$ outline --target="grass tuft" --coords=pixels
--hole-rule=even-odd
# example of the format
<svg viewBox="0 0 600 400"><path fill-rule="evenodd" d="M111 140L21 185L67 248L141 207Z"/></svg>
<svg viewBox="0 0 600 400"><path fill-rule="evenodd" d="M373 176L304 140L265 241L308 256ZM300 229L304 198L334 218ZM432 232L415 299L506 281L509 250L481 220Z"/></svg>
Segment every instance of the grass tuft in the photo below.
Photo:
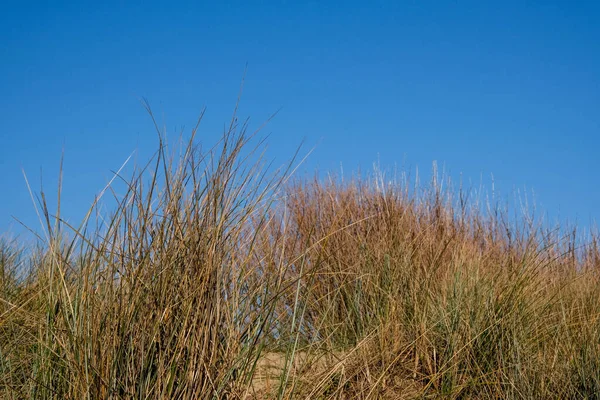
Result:
<svg viewBox="0 0 600 400"><path fill-rule="evenodd" d="M320 180L292 176L294 161L275 173L264 163L264 145L234 115L217 146L204 151L195 140L197 125L179 153L172 153L159 130L160 147L151 161L125 178L120 169L102 194L117 204L110 215L101 214L98 197L80 226L72 226L61 218L59 186L57 212L50 212L44 192L38 196L37 211L45 230L34 249L6 239L0 241L0 399L192 399L309 398L356 399L403 398L599 398L600 388L600 254L597 235L580 239L576 230L550 229L527 215L513 217L501 209L469 200L466 192L452 189L449 181L436 176L429 187L412 187L405 178L384 183L382 172L366 178ZM113 189L118 181L127 189L122 194Z"/></svg>

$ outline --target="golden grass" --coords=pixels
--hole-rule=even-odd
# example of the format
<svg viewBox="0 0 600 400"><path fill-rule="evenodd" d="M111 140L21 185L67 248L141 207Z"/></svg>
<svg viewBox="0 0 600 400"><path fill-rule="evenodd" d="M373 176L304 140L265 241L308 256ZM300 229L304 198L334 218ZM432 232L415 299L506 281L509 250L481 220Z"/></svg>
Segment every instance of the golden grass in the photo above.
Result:
<svg viewBox="0 0 600 400"><path fill-rule="evenodd" d="M510 218L496 206L484 213L482 205L468 200L466 192L443 189L437 180L427 188L413 191L404 179L385 184L381 176L347 181L290 178L290 167L269 176L262 165L260 147L249 148L252 137L234 116L219 145L202 152L195 145L194 133L181 154L169 155L162 141L153 161L130 177L117 176L129 188L123 196L110 191L118 205L111 215L95 219L96 202L82 225L72 227L60 218L60 209L52 216L42 195L38 215L45 225L45 236L37 249L25 249L15 242L0 241L0 399L137 399L306 398L310 399L445 398L599 398L600 388L599 250L595 234L584 243L573 231L550 230L526 216Z"/></svg>

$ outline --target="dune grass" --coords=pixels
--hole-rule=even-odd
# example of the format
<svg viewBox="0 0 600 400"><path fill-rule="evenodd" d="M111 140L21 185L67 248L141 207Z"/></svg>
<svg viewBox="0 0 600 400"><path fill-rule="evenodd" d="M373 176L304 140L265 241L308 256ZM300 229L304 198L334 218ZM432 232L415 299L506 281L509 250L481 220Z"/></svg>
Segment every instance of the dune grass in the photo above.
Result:
<svg viewBox="0 0 600 400"><path fill-rule="evenodd" d="M42 194L38 211L45 228L36 249L25 248L17 242L0 241L0 399L273 399L482 398L600 398L600 252L595 234L583 241L572 231L549 229L524 215L514 219L497 207L484 207L466 193L434 180L427 188L413 188L405 178L384 182L381 173L369 178L321 179L292 176L294 161L278 172L265 167L262 158L263 147L234 116L219 143L206 151L197 146L194 131L182 152L174 154L162 141L154 159L127 178L119 174L114 178L127 186L126 194L104 191L117 205L110 215L101 215L96 201L83 224L74 227L61 219L60 210L50 211Z"/></svg>

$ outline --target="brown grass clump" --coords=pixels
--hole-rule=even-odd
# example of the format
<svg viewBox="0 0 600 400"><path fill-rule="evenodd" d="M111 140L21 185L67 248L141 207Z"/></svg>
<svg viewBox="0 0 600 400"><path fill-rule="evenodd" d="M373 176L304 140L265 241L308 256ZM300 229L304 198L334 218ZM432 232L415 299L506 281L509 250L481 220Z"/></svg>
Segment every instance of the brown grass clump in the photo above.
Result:
<svg viewBox="0 0 600 400"><path fill-rule="evenodd" d="M111 216L100 215L96 200L85 221L75 228L61 219L60 208L52 215L42 194L38 213L46 228L39 248L27 249L15 242L0 241L0 399L201 399L300 398L304 399L453 398L599 398L600 391L600 314L598 310L600 254L595 234L584 243L573 231L549 230L526 215L514 219L497 207L483 213L481 204L467 200L466 192L446 189L435 179L428 189L412 189L404 179L384 184L381 174L365 179L290 179L290 168L269 175L261 162L261 146L249 148L252 137L234 116L219 145L204 152L195 145L194 134L181 154L169 155L162 141L153 161L127 179L116 175L126 186L126 194L118 195L107 186L105 197L112 193L117 205Z"/></svg>

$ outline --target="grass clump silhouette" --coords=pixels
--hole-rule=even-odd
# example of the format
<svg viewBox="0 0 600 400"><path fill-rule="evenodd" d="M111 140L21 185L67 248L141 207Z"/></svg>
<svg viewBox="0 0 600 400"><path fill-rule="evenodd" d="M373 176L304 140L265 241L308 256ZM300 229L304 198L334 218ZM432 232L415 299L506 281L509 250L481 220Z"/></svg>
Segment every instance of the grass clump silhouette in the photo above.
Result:
<svg viewBox="0 0 600 400"><path fill-rule="evenodd" d="M45 236L38 248L28 251L16 242L0 241L0 399L37 399L360 398L597 398L600 391L599 253L597 235L581 246L574 232L566 236L523 217L514 221L496 207L484 214L479 203L467 201L465 192L445 189L435 180L426 190L412 190L405 179L384 183L381 174L347 181L291 178L293 161L280 172L268 173L262 161L262 142L253 148L246 124L238 124L235 115L217 146L205 152L195 144L195 131L180 154L170 155L162 139L154 159L126 180L126 194L112 192L117 205L110 217L99 217L94 227L91 220L98 207L96 201L81 226L71 226L60 218L60 188L57 215L52 215L42 194L38 213L45 224Z"/></svg>

